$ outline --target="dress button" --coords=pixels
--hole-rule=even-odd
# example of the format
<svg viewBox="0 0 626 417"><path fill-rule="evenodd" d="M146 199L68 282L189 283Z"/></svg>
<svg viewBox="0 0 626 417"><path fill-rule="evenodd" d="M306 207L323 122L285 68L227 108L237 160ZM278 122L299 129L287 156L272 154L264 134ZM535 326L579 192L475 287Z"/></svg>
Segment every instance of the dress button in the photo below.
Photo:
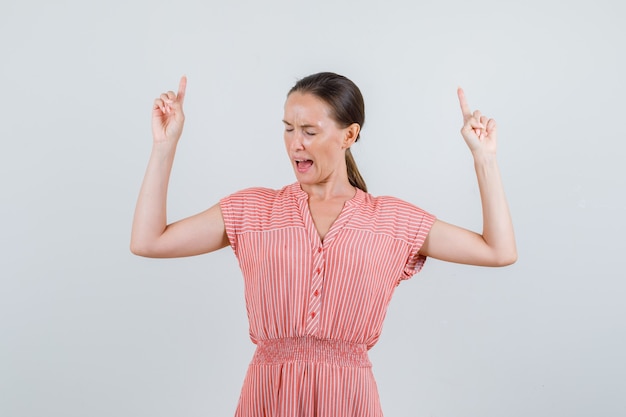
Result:
<svg viewBox="0 0 626 417"><path fill-rule="evenodd" d="M319 291L317 290L315 290L313 294L313 295L317 297L318 295L319 297Z"/></svg>
<svg viewBox="0 0 626 417"><path fill-rule="evenodd" d="M316 314L317 313L313 312L310 314L312 318L314 318Z"/></svg>
<svg viewBox="0 0 626 417"><path fill-rule="evenodd" d="M321 268L317 268L316 272L319 274L321 272Z"/></svg>
<svg viewBox="0 0 626 417"><path fill-rule="evenodd" d="M320 248L322 247L318 248L318 253L321 253L322 252L322 248Z"/></svg>

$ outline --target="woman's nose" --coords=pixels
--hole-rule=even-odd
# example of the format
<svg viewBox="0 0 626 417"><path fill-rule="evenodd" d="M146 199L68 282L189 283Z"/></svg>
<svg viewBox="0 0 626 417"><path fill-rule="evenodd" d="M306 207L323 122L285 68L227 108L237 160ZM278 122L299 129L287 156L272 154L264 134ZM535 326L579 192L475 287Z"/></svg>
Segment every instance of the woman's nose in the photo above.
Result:
<svg viewBox="0 0 626 417"><path fill-rule="evenodd" d="M304 145L303 138L302 134L294 131L292 137L290 141L290 146L291 150L295 151L304 149Z"/></svg>

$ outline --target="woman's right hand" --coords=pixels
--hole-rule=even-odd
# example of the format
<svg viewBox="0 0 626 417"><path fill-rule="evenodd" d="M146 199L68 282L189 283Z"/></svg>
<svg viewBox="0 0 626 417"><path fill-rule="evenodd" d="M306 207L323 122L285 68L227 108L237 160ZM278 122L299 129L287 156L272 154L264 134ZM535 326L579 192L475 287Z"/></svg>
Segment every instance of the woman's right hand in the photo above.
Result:
<svg viewBox="0 0 626 417"><path fill-rule="evenodd" d="M154 100L152 112L152 130L154 143L167 143L176 144L182 133L184 122L183 104L184 100L187 81L186 76L182 76L179 84L178 93L171 91L161 94L160 97Z"/></svg>

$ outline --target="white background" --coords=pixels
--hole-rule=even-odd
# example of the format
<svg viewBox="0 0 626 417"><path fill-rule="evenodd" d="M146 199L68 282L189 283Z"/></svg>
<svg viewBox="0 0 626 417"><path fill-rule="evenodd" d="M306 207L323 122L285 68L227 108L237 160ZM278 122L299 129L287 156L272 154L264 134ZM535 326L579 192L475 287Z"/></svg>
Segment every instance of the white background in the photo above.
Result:
<svg viewBox="0 0 626 417"><path fill-rule="evenodd" d="M201 211L227 194L248 186L280 187L295 180L282 145L282 107L287 91L299 77L326 69L346 75L360 86L366 99L367 121L354 153L372 194L399 196L453 223L480 231L480 209L471 157L459 133L461 118L455 93L458 84L465 88L470 105L497 119L499 126L499 159L516 228L520 261L505 269L487 269L428 261L422 273L397 288L380 342L370 351L386 416L487 417L626 415L626 314L623 264L626 204L625 133L626 15L621 1L341 1L117 1L41 1L3 2L0 8L0 216L0 415L8 417L70 416L232 416L253 346L248 339L241 275L231 249L195 258L151 261L130 255L128 244L134 204L151 148L150 112L153 99L164 90L176 88L181 74L189 76L185 128L171 180L169 214L171 221Z"/></svg>

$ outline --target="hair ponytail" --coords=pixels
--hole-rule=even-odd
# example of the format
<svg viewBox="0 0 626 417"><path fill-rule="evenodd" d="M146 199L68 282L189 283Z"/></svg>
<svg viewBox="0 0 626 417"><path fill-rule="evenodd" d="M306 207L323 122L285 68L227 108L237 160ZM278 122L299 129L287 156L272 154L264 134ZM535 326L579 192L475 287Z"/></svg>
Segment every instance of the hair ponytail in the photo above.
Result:
<svg viewBox="0 0 626 417"><path fill-rule="evenodd" d="M351 185L360 189L365 192L367 192L367 187L365 182L357 166L351 151L349 147L345 153L345 157L346 161L348 178Z"/></svg>

